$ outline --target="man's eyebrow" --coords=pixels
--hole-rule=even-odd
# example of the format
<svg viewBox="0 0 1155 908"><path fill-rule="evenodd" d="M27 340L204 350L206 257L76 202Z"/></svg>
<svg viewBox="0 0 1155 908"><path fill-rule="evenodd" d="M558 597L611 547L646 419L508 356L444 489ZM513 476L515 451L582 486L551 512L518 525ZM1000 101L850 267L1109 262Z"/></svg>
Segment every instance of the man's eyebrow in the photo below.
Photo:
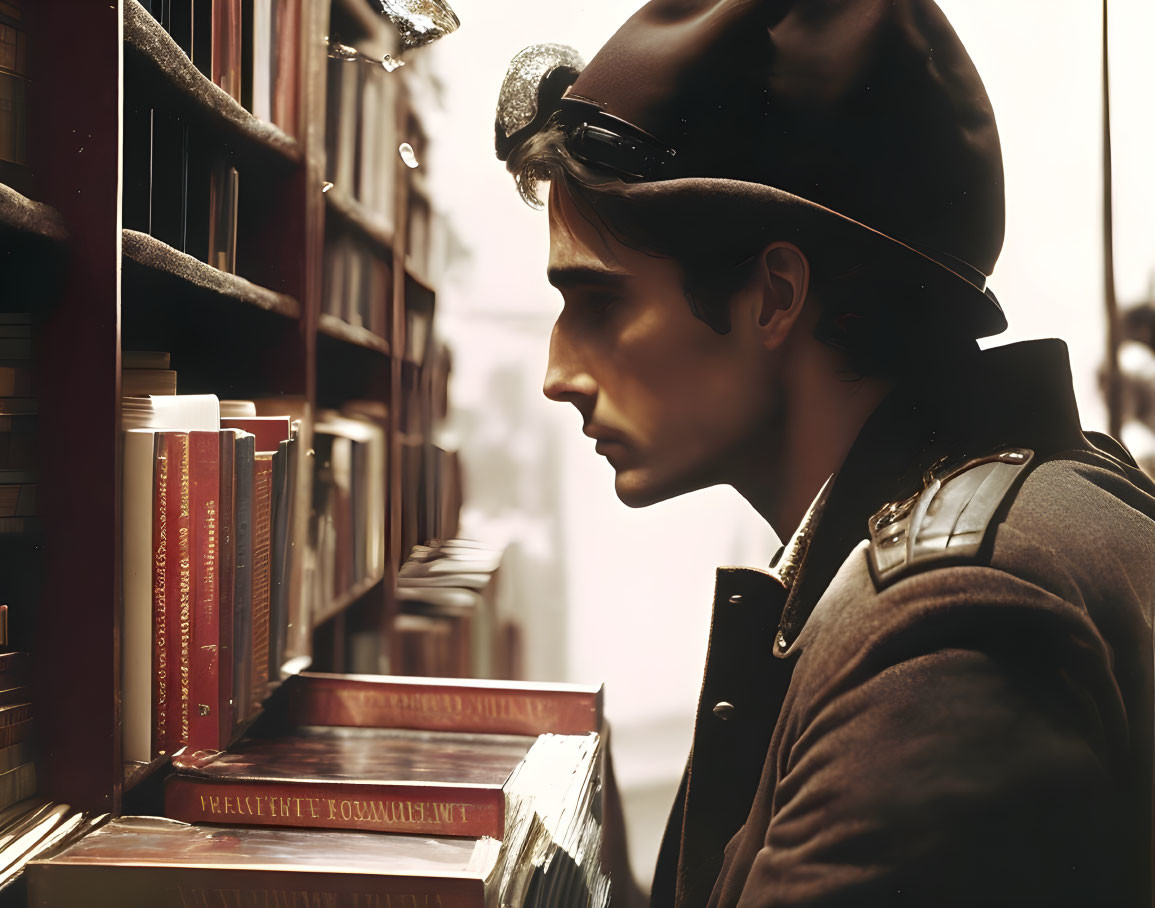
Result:
<svg viewBox="0 0 1155 908"><path fill-rule="evenodd" d="M629 276L627 272L606 268L587 266L564 266L548 268L547 279L556 289L562 289L585 285L603 286L622 282Z"/></svg>

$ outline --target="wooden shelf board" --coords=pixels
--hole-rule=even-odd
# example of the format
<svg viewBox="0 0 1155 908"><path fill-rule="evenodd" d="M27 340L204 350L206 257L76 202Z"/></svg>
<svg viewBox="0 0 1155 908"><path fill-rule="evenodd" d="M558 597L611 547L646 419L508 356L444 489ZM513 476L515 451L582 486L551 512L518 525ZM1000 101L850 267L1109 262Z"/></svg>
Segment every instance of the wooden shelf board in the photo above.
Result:
<svg viewBox="0 0 1155 908"><path fill-rule="evenodd" d="M324 193L327 212L336 216L359 233L386 255L391 255L394 242L394 231L385 217L373 211L335 186Z"/></svg>
<svg viewBox="0 0 1155 908"><path fill-rule="evenodd" d="M304 158L300 143L276 126L256 117L204 75L153 17L135 0L124 0L124 39L126 48L134 52L136 58L158 82L179 94L204 118L217 123L248 145L262 148L288 163L297 164Z"/></svg>
<svg viewBox="0 0 1155 908"><path fill-rule="evenodd" d="M435 295L432 282L427 275L417 268L412 256L407 255L405 263L406 279L414 283L431 295Z"/></svg>
<svg viewBox="0 0 1155 908"><path fill-rule="evenodd" d="M290 318L300 318L300 304L293 297L259 286L239 276L221 271L158 240L148 234L126 229L123 233L122 247L124 258L152 272L169 276L176 281L277 314Z"/></svg>
<svg viewBox="0 0 1155 908"><path fill-rule="evenodd" d="M384 576L374 578L368 578L355 585L343 595L338 597L328 604L314 617L313 622L314 627L324 623L344 611L355 602L384 582Z"/></svg>
<svg viewBox="0 0 1155 908"><path fill-rule="evenodd" d="M322 334L356 346L372 350L389 356L390 348L388 341L376 334L363 327L351 325L339 317L328 313L322 313L319 318L318 329Z"/></svg>
<svg viewBox="0 0 1155 908"><path fill-rule="evenodd" d="M0 228L27 235L57 242L65 242L68 238L68 231L60 214L49 206L29 199L5 184L0 183Z"/></svg>

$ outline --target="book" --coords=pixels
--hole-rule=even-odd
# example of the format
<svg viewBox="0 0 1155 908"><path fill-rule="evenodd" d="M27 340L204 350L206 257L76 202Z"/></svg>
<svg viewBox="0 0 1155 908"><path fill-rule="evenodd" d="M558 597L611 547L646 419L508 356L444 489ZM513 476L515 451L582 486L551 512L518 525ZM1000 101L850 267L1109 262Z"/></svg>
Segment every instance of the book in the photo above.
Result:
<svg viewBox="0 0 1155 908"><path fill-rule="evenodd" d="M35 755L30 741L21 741L0 749L0 773L6 772L24 764L32 763Z"/></svg>
<svg viewBox="0 0 1155 908"><path fill-rule="evenodd" d="M35 794L37 787L36 765L29 761L11 768L0 772L0 808L6 808ZM20 746L16 744L9 747Z"/></svg>
<svg viewBox="0 0 1155 908"><path fill-rule="evenodd" d="M301 0L277 0L273 5L273 34L274 56L272 80L272 122L291 136L297 136L299 131L299 93L302 5Z"/></svg>
<svg viewBox="0 0 1155 908"><path fill-rule="evenodd" d="M150 235L179 251L186 251L187 227L189 152L189 128L185 120L163 108L153 108L151 119L151 159L149 202ZM187 7L191 18L191 0L174 0L174 10L178 7Z"/></svg>
<svg viewBox="0 0 1155 908"><path fill-rule="evenodd" d="M218 666L219 676L217 737L223 747L231 739L234 722L234 657L233 653L235 588L236 584L236 447L239 431L226 429L219 432L219 459L220 481L219 489L218 628Z"/></svg>
<svg viewBox="0 0 1155 908"><path fill-rule="evenodd" d="M266 695L270 668L270 597L271 561L272 452L258 451L254 454L251 530L252 537L251 600L251 626L252 630L250 707L254 712L258 710Z"/></svg>
<svg viewBox="0 0 1155 908"><path fill-rule="evenodd" d="M165 752L171 753L189 743L190 683L193 607L193 563L189 436L187 432L170 431L165 433L167 474L167 543L164 611L166 632L164 639L168 677L166 733Z"/></svg>
<svg viewBox="0 0 1155 908"><path fill-rule="evenodd" d="M28 868L30 904L43 908L183 908L217 906L325 906L329 908L427 908L482 908L493 903L501 844L491 839L476 839L193 825L156 817L124 817L115 819L55 855L31 862Z"/></svg>
<svg viewBox="0 0 1155 908"><path fill-rule="evenodd" d="M158 460L158 437L163 440L156 430L135 429L124 432L122 484L122 639L122 711L124 722L122 747L125 760L147 762L155 756L154 705L158 698L154 686L153 637L154 565L158 556L156 543L164 544L164 503L158 508L154 493ZM161 446L159 457L163 463L164 451ZM164 703L163 685L159 700ZM163 565L164 551L158 554Z"/></svg>
<svg viewBox="0 0 1155 908"><path fill-rule="evenodd" d="M582 734L601 730L603 718L603 690L601 686L371 675L344 675L303 672L286 686L290 722L303 726L350 726L521 735L556 734Z"/></svg>
<svg viewBox="0 0 1155 908"><path fill-rule="evenodd" d="M172 743L169 734L168 721L171 711L168 699L174 689L176 674L168 662L170 651L168 637L168 561L170 548L168 516L170 505L168 497L170 490L168 457L170 446L165 433L157 433L152 490L153 494L151 584L151 619L149 626L150 637L146 653L138 657L141 661L140 670L147 663L151 668L151 747L149 759L168 753ZM126 662L135 651L125 639ZM172 545L173 558L177 549L175 540ZM126 741L126 759L136 759L136 755L128 757ZM178 528L174 520L173 533ZM143 615L140 620L143 628Z"/></svg>
<svg viewBox="0 0 1155 908"><path fill-rule="evenodd" d="M0 748L7 747L27 739L32 730L32 703L18 703L0 707Z"/></svg>
<svg viewBox="0 0 1155 908"><path fill-rule="evenodd" d="M212 0L211 80L237 101L242 101L242 0Z"/></svg>
<svg viewBox="0 0 1155 908"><path fill-rule="evenodd" d="M188 668L189 688L187 744L194 749L221 747L220 726L219 629L220 625L219 606L220 432L194 431L189 433L189 464L192 590L191 607L191 637Z"/></svg>
<svg viewBox="0 0 1155 908"><path fill-rule="evenodd" d="M233 677L232 692L234 728L248 719L253 713L252 635L253 545L253 489L255 446L255 436L250 433L233 430L238 432L234 451L236 487L234 494L235 527L233 617Z"/></svg>
<svg viewBox="0 0 1155 908"><path fill-rule="evenodd" d="M218 161L213 165L210 176L207 245L207 263L224 272L235 273L237 254L237 226L239 199L239 175L237 169L226 162Z"/></svg>
<svg viewBox="0 0 1155 908"><path fill-rule="evenodd" d="M174 758L174 771L165 782L165 815L188 822L321 828L436 835L505 837L505 798L502 787L533 746L535 737L355 728L316 728L278 737L245 739L225 753L184 753Z"/></svg>
<svg viewBox="0 0 1155 908"><path fill-rule="evenodd" d="M255 434L256 451L272 453L277 451L281 442L291 438L291 416L281 416L221 417L220 419L220 427L235 429Z"/></svg>

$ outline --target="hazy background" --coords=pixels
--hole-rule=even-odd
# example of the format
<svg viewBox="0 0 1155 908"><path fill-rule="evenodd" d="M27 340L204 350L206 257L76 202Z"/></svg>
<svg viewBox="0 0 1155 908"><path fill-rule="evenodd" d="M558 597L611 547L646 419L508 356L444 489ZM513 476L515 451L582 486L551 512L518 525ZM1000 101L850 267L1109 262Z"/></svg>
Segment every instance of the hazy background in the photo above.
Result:
<svg viewBox="0 0 1155 908"><path fill-rule="evenodd" d="M422 101L435 143L426 164L441 223L438 331L454 348L453 414L445 436L462 450L466 468L465 533L509 546L503 576L505 597L525 623L531 678L605 682L619 776L625 793L635 874L648 884L662 824L687 753L705 649L715 566L726 563L765 565L777 542L751 509L729 489L713 489L637 512L620 505L612 491L612 471L581 432L577 411L545 401L540 392L550 329L561 300L545 281L547 218L523 205L493 151L494 106L507 63L526 44L568 42L587 59L640 3L623 0L451 0L463 23L460 31L412 58L413 68L434 73L438 87ZM992 344L1044 336L1062 336L1069 345L1084 425L1102 429L1107 421L1095 377L1103 352L1100 115L1100 4L1093 0L944 0L943 6L984 78L1001 130L1006 174L1007 230L1003 254L991 282L1008 315L1011 329ZM1152 177L1155 5L1148 0L1111 0L1117 287L1123 304L1145 298L1155 257L1155 181ZM1147 436L1134 429L1127 439L1136 447L1151 446Z"/></svg>

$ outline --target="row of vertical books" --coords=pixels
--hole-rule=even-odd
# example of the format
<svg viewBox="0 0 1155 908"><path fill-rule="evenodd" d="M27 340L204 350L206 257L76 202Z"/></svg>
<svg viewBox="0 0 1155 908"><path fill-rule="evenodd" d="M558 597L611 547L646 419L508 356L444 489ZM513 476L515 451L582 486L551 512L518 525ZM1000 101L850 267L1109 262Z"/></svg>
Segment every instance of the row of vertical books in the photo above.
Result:
<svg viewBox="0 0 1155 908"><path fill-rule="evenodd" d="M324 282L322 298L323 312L341 319L349 324L367 329L380 337L388 337L391 308L393 275L391 262L384 257L383 251L366 242L349 230L331 230L327 238L324 253Z"/></svg>
<svg viewBox="0 0 1155 908"><path fill-rule="evenodd" d="M398 611L393 628L399 662L396 670L404 674L466 678L516 677L520 660L517 626L501 613L498 591L502 551L471 540L453 539L416 546L400 569L397 584Z"/></svg>
<svg viewBox="0 0 1155 908"><path fill-rule="evenodd" d="M298 132L297 85L299 62L301 0L142 0L142 5L172 37L177 45L207 78L256 116L278 126L291 136Z"/></svg>
<svg viewBox="0 0 1155 908"><path fill-rule="evenodd" d="M142 231L177 249L228 273L236 272L237 223L240 200L240 175L238 169L218 152L212 143L199 136L187 117L164 108L129 102L125 107L124 137L125 173L123 204L124 228Z"/></svg>
<svg viewBox="0 0 1155 908"><path fill-rule="evenodd" d="M172 394L167 354L125 353L125 386L144 391L149 382L131 376L141 370L157 382L149 396L124 397L123 535L124 617L123 652L124 758L145 763L183 748L222 748L259 710L271 684L280 680L289 623L289 579L299 424L291 413L257 414L255 402L218 400L215 396Z"/></svg>
<svg viewBox="0 0 1155 908"><path fill-rule="evenodd" d="M23 313L0 313L0 536L25 533L35 529L37 520L37 497L38 483L35 468L37 438L38 406L33 387L32 358L32 330L31 317Z"/></svg>
<svg viewBox="0 0 1155 908"><path fill-rule="evenodd" d="M600 687L306 674L292 678L280 692L277 722L267 734L249 736L223 752L181 754L165 784L165 819L121 817L60 852L29 865L30 903L45 908L78 904L132 908L201 905L326 905L342 908L397 905L603 907L609 900L609 882L601 867L602 696Z"/></svg>
<svg viewBox="0 0 1155 908"><path fill-rule="evenodd" d="M382 579L385 574L387 420L385 404L368 401L354 401L346 404L342 411L321 411L314 425L315 468L309 549L315 553L315 588L311 597L321 610Z"/></svg>
<svg viewBox="0 0 1155 908"><path fill-rule="evenodd" d="M335 192L356 200L387 223L392 223L396 192L396 173L398 149L403 140L399 137L397 117L399 95L398 74L391 73L379 65L368 65L363 57L350 58L335 56L330 58L327 73L326 123L326 180L333 185Z"/></svg>

